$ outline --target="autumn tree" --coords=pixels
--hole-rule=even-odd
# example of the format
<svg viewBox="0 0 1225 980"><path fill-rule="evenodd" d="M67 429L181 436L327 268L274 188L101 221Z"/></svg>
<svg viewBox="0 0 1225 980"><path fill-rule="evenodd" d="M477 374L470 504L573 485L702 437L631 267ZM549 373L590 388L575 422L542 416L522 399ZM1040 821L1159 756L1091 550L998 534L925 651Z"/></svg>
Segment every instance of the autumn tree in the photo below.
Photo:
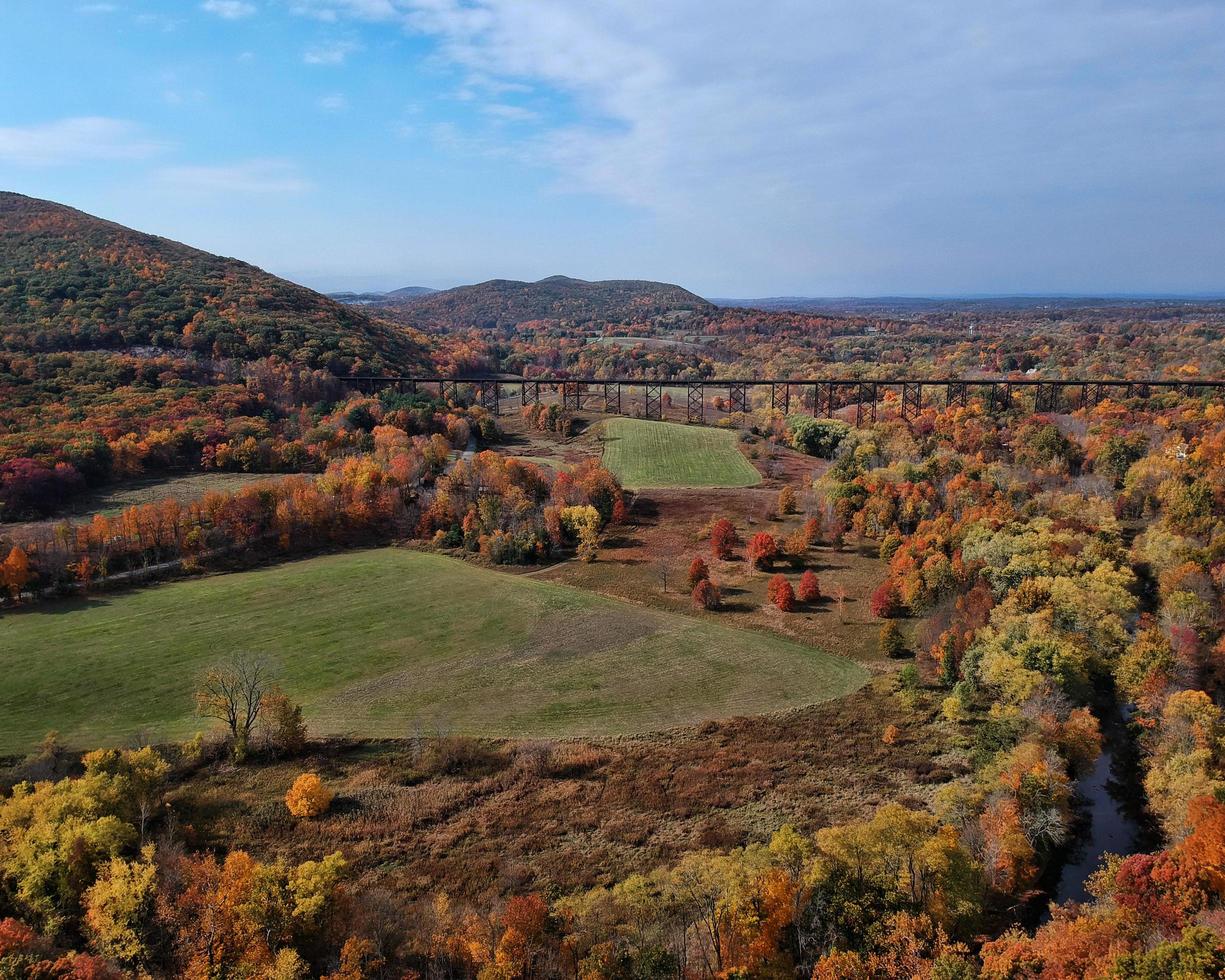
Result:
<svg viewBox="0 0 1225 980"><path fill-rule="evenodd" d="M794 489L788 484L783 487L778 494L777 505L778 514L781 518L795 513L797 509L797 497Z"/></svg>
<svg viewBox="0 0 1225 980"><path fill-rule="evenodd" d="M904 656L907 651L906 639L896 621L888 621L882 625L879 638L880 648L883 654L890 658L898 658Z"/></svg>
<svg viewBox="0 0 1225 980"><path fill-rule="evenodd" d="M727 560L733 556L733 548L739 543L740 539L732 522L725 518L720 518L712 524L710 537L712 554L716 559Z"/></svg>
<svg viewBox="0 0 1225 980"><path fill-rule="evenodd" d="M157 869L153 859L154 850L151 844L142 849L140 859L131 861L115 856L102 870L96 882L86 891L83 899L85 930L94 949L103 955L130 968L146 965L152 951L157 889Z"/></svg>
<svg viewBox="0 0 1225 980"><path fill-rule="evenodd" d="M697 582L692 591L692 598L696 607L712 611L719 609L721 605L721 597L718 587L708 578L704 578Z"/></svg>
<svg viewBox="0 0 1225 980"><path fill-rule="evenodd" d="M774 536L767 532L757 532L750 541L747 550L747 556L755 568L768 569L779 551Z"/></svg>
<svg viewBox="0 0 1225 980"><path fill-rule="evenodd" d="M589 563L594 562L598 554L599 538L598 527L587 523L580 529L576 551L577 555L582 562Z"/></svg>
<svg viewBox="0 0 1225 980"><path fill-rule="evenodd" d="M286 794L285 800L287 808L293 816L307 818L319 817L328 811L334 795L326 787L316 773L304 773L298 776Z"/></svg>
<svg viewBox="0 0 1225 980"><path fill-rule="evenodd" d="M887 580L875 589L871 595L869 604L872 614L879 618L890 618L902 615L902 602L897 588L892 580Z"/></svg>
<svg viewBox="0 0 1225 980"><path fill-rule="evenodd" d="M834 601L836 606L840 623L845 623L845 618L844 610L846 601L849 596L846 588L840 583L835 583L832 588L830 594Z"/></svg>
<svg viewBox="0 0 1225 980"><path fill-rule="evenodd" d="M263 660L243 653L223 664L212 667L205 674L196 695L197 711L202 717L214 718L224 723L231 737L235 761L243 761L248 751L252 732L258 719L271 683L271 671Z"/></svg>
<svg viewBox="0 0 1225 980"><path fill-rule="evenodd" d="M688 582L691 587L695 587L701 581L709 578L709 570L705 561L700 557L695 557L690 564L688 572Z"/></svg>
<svg viewBox="0 0 1225 980"><path fill-rule="evenodd" d="M301 705L294 702L280 688L273 688L263 698L260 721L264 743L271 752L278 755L292 757L302 752L306 745L307 730Z"/></svg>
<svg viewBox="0 0 1225 980"><path fill-rule="evenodd" d="M796 602L794 590L790 583L781 574L773 576L770 582L767 593L770 600L776 607L785 612L791 612L795 610Z"/></svg>
<svg viewBox="0 0 1225 980"><path fill-rule="evenodd" d="M819 578L814 571L808 569L801 575L796 593L797 598L800 602L809 603L818 601L821 597Z"/></svg>
<svg viewBox="0 0 1225 980"><path fill-rule="evenodd" d="M13 600L18 600L21 594L32 579L32 573L26 552L18 546L14 545L5 559L0 565L0 585L9 593Z"/></svg>

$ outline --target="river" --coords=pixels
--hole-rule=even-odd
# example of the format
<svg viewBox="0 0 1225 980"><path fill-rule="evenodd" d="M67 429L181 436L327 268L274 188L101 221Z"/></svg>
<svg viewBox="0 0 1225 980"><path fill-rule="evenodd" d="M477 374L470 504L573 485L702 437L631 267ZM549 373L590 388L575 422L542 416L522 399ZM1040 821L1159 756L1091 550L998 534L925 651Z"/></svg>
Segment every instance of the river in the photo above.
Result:
<svg viewBox="0 0 1225 980"><path fill-rule="evenodd" d="M1048 892L1050 900L1058 904L1071 900L1081 902L1091 898L1086 889L1087 878L1099 867L1102 858L1107 852L1124 856L1160 847L1160 839L1144 808L1144 795L1135 745L1117 709L1099 710L1102 721L1103 749L1093 768L1078 782L1080 826L1062 864L1052 871ZM1050 915L1044 912L1043 921Z"/></svg>

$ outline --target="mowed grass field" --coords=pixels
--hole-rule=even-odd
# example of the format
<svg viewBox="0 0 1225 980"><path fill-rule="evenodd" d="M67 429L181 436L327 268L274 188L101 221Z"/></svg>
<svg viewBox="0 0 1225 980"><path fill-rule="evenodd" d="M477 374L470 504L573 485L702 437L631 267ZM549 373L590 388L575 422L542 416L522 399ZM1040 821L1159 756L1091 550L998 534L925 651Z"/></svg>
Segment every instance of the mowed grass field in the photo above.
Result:
<svg viewBox="0 0 1225 980"><path fill-rule="evenodd" d="M630 489L684 487L746 487L759 483L762 477L740 452L736 433L728 430L625 418L606 420L602 433L604 465L614 473L625 487Z"/></svg>
<svg viewBox="0 0 1225 980"><path fill-rule="evenodd" d="M172 498L184 501L197 499L210 492L233 492L253 483L280 479L288 474L263 474L215 472L185 474L166 477L133 479L90 491L75 499L57 515L43 521L19 522L11 526L31 528L41 525L59 525L65 518L79 522L95 513L113 516L131 507Z"/></svg>
<svg viewBox="0 0 1225 980"><path fill-rule="evenodd" d="M0 628L0 753L27 751L51 728L76 747L124 743L140 732L159 738L187 736L212 724L193 715L193 690L206 666L242 650L270 659L286 692L303 703L312 732L393 737L434 730L480 735L589 735L625 733L806 704L846 694L865 683L869 675L855 663L790 640L642 607L564 586L495 572L441 556L387 548L320 557L266 569L171 583L130 593L58 603L4 616Z"/></svg>

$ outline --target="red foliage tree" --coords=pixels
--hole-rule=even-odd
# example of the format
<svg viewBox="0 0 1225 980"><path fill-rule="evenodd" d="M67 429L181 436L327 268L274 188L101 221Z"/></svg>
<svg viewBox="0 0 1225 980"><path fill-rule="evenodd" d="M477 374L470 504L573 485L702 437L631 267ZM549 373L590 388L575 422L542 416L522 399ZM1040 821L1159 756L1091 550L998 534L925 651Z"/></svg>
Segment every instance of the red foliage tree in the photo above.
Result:
<svg viewBox="0 0 1225 980"><path fill-rule="evenodd" d="M778 586L772 600L777 607L784 612L793 612L796 606L796 599L794 591L790 583L784 579Z"/></svg>
<svg viewBox="0 0 1225 980"><path fill-rule="evenodd" d="M1117 905L1135 911L1140 920L1157 925L1171 932L1179 930L1188 923L1189 917L1205 905L1206 897L1198 885L1194 871L1176 858L1165 852L1154 854L1135 854L1124 859L1119 865L1114 878L1114 900Z"/></svg>
<svg viewBox="0 0 1225 980"><path fill-rule="evenodd" d="M778 594L780 588L787 583L785 576L780 573L772 576L767 583L767 598L769 602L774 603Z"/></svg>
<svg viewBox="0 0 1225 980"><path fill-rule="evenodd" d="M821 591L818 576L811 570L806 570L801 576L796 594L799 602L810 603L821 599Z"/></svg>
<svg viewBox="0 0 1225 980"><path fill-rule="evenodd" d="M618 495L615 500L613 505L611 521L615 524L622 525L627 523L628 519L628 509L622 496Z"/></svg>
<svg viewBox="0 0 1225 980"><path fill-rule="evenodd" d="M755 567L764 569L768 568L778 553L778 546L773 536L767 532L757 532L749 542L747 553L749 559Z"/></svg>
<svg viewBox="0 0 1225 980"><path fill-rule="evenodd" d="M691 587L695 586L701 581L709 578L709 570L705 561L700 557L695 557L691 562L688 573L688 580Z"/></svg>
<svg viewBox="0 0 1225 980"><path fill-rule="evenodd" d="M700 608L713 611L719 609L721 605L721 596L719 590L708 578L704 578L696 584L692 592L692 598L695 605Z"/></svg>
<svg viewBox="0 0 1225 980"><path fill-rule="evenodd" d="M901 599L895 584L891 580L887 580L874 590L870 599L870 608L873 615L882 618L893 618L901 615L903 611Z"/></svg>
<svg viewBox="0 0 1225 980"><path fill-rule="evenodd" d="M731 559L734 546L739 543L739 537L734 526L731 521L725 518L721 518L712 524L711 535L711 549L714 557L723 560Z"/></svg>

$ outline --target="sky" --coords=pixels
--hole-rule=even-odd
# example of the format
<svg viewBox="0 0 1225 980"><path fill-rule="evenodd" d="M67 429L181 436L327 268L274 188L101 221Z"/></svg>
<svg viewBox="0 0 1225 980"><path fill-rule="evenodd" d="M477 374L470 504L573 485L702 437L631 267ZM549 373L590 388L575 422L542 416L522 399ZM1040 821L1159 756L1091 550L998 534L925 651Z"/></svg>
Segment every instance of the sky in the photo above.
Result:
<svg viewBox="0 0 1225 980"><path fill-rule="evenodd" d="M665 279L714 297L1077 293L1225 293L1225 3L1174 0L461 0L0 0L0 187L61 202L122 223L250 262L318 289L378 289L552 276Z"/></svg>

